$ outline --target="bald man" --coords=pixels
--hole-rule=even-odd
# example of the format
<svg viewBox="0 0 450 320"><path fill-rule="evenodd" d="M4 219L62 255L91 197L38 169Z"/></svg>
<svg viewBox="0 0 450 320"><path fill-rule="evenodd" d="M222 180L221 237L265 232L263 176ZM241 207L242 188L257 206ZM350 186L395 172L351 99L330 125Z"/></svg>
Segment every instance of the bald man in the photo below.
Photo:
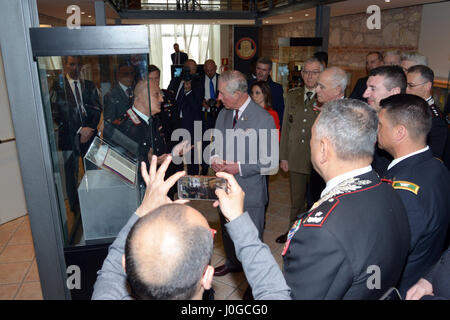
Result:
<svg viewBox="0 0 450 320"><path fill-rule="evenodd" d="M142 173L147 189L142 203L123 228L110 248L94 287L92 299L113 300L146 299L166 300L179 299L201 299L204 291L211 288L214 269L209 263L213 250L213 237L207 222L201 213L194 209L185 205L186 200L171 201L167 196L167 192L185 172L178 172L164 181L164 176L172 156L167 157L157 171L156 156L153 156L149 173L143 163ZM215 191L220 201L215 201L214 206L219 206L228 221L227 227L235 242L237 255L242 259L242 264L246 273L248 282L253 286L255 299L290 299L290 290L268 246L258 240L258 233L247 212L243 212L245 194L232 175L223 172L217 175L227 180L227 191L219 190Z"/></svg>

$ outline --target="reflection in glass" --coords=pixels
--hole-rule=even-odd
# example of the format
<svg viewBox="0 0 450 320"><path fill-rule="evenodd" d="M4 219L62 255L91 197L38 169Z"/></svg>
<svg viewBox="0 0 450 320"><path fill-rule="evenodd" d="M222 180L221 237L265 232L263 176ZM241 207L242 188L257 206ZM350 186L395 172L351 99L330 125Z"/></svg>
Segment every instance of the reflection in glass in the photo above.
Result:
<svg viewBox="0 0 450 320"><path fill-rule="evenodd" d="M55 177L55 183L58 195L64 238L66 246L77 245L85 242L83 231L84 218L87 214L91 218L100 211L107 210L108 204L107 199L97 199L96 208L92 202L90 207L80 200L81 191L85 192L94 190L91 182L89 191L82 188L88 182L88 171L107 171L100 168L90 161L82 161L93 140L103 134L103 118L112 122L123 115L133 104L133 93L136 82L141 78L146 76L148 64L148 55L112 55L108 56L82 56L38 57L38 64L40 76L42 96ZM106 192L114 193L113 186L109 185L110 191L105 191L106 185L94 192ZM104 173L95 173L96 178L105 181ZM85 199L89 198L93 194L82 194ZM104 226L108 225L108 220L103 222ZM83 186L79 185L85 179Z"/></svg>

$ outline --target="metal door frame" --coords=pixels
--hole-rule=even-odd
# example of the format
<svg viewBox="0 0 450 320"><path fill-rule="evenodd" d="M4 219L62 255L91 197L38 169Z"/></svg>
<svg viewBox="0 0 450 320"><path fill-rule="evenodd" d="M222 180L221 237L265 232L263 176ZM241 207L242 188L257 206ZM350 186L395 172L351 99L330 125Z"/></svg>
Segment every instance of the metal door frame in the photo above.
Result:
<svg viewBox="0 0 450 320"><path fill-rule="evenodd" d="M47 133L36 60L35 56L89 55L110 54L149 54L148 30L146 26L117 26L83 27L79 29L57 28L40 28L36 0L3 0L0 12L0 28L5 31L0 34L0 47L3 57L6 81L17 145L18 155L38 268L42 291L44 299L70 299L70 292L66 285L67 277L64 255L63 239L56 188L54 182L53 168Z"/></svg>

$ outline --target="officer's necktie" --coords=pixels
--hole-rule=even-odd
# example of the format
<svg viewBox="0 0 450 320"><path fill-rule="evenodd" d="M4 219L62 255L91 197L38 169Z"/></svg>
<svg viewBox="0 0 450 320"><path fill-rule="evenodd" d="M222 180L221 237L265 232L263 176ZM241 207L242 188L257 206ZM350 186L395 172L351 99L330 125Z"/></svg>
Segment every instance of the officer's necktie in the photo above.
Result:
<svg viewBox="0 0 450 320"><path fill-rule="evenodd" d="M82 104L81 96L79 90L78 85L78 81L74 81L74 86L77 105L78 110L81 117L81 115L86 116L86 112L83 107Z"/></svg>
<svg viewBox="0 0 450 320"><path fill-rule="evenodd" d="M210 79L210 85L209 83L210 89L210 97L211 99L215 99L215 92L214 85L212 79Z"/></svg>
<svg viewBox="0 0 450 320"><path fill-rule="evenodd" d="M133 96L133 92L131 88L129 86L126 90L126 91L129 101L130 106L132 104Z"/></svg>
<svg viewBox="0 0 450 320"><path fill-rule="evenodd" d="M235 115L233 119L233 128L235 128L235 126L238 120L238 114L239 110L235 110Z"/></svg>
<svg viewBox="0 0 450 320"><path fill-rule="evenodd" d="M307 104L311 101L311 97L313 93L314 92L307 92L306 95L307 96L305 100L305 105Z"/></svg>

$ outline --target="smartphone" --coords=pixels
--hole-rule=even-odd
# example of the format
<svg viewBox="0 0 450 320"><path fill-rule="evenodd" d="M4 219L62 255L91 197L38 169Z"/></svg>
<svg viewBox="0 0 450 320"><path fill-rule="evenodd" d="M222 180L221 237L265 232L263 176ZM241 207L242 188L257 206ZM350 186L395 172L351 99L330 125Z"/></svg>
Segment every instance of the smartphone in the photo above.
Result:
<svg viewBox="0 0 450 320"><path fill-rule="evenodd" d="M213 201L218 200L215 191L218 187L226 191L227 184L225 179L212 176L183 176L178 181L178 199L203 200L208 200Z"/></svg>

